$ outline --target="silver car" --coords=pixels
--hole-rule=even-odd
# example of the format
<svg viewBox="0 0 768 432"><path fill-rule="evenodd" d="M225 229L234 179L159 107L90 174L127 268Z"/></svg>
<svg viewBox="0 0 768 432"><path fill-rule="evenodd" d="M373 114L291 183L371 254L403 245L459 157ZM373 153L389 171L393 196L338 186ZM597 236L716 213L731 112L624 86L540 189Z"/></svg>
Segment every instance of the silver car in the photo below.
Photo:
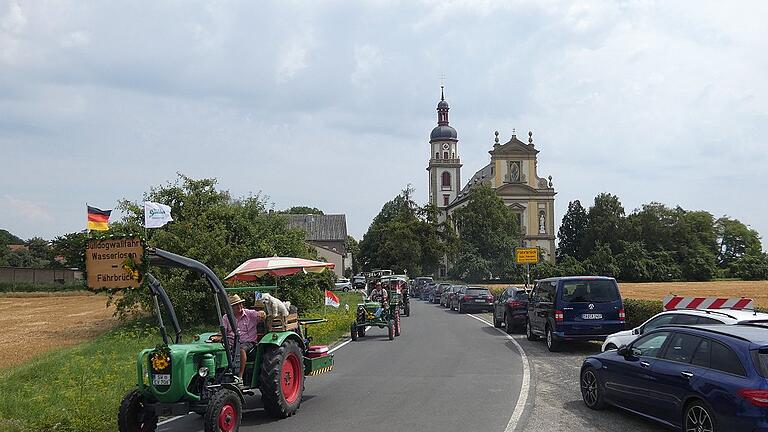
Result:
<svg viewBox="0 0 768 432"><path fill-rule="evenodd" d="M615 333L608 336L602 346L602 351L612 350L628 344L641 335L660 326L669 325L727 324L759 323L768 324L768 314L754 311L726 309L681 309L662 312L652 317L636 328Z"/></svg>

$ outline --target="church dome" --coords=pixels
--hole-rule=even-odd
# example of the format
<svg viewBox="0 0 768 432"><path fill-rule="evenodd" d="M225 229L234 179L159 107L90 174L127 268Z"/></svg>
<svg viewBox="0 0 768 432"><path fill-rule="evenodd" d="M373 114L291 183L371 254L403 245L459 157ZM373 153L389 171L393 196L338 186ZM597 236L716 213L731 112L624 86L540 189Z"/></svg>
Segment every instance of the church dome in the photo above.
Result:
<svg viewBox="0 0 768 432"><path fill-rule="evenodd" d="M457 140L457 134L456 130L452 127L448 125L437 125L432 131L430 135L430 141L441 140Z"/></svg>
<svg viewBox="0 0 768 432"><path fill-rule="evenodd" d="M443 108L449 108L449 106L448 102L443 99L443 100L440 101L437 106L438 109Z"/></svg>

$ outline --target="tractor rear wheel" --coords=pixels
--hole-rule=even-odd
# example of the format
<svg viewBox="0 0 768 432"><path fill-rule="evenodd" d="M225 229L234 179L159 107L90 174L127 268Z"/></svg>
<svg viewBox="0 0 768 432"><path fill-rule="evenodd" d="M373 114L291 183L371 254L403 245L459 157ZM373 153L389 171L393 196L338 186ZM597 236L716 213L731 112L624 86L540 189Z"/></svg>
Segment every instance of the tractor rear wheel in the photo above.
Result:
<svg viewBox="0 0 768 432"><path fill-rule="evenodd" d="M234 390L223 388L214 393L209 402L208 407L204 416L204 428L205 432L229 432L238 431L241 422L242 412L242 405L240 397Z"/></svg>
<svg viewBox="0 0 768 432"><path fill-rule="evenodd" d="M401 335L401 322L399 313L397 313L394 322L395 326L394 327L394 334L396 337Z"/></svg>
<svg viewBox="0 0 768 432"><path fill-rule="evenodd" d="M119 432L152 432L156 430L158 421L158 417L153 412L145 411L143 397L138 389L134 389L124 396L119 408L118 417Z"/></svg>
<svg viewBox="0 0 768 432"><path fill-rule="evenodd" d="M265 410L275 418L285 418L294 414L299 409L304 388L304 373L302 359L303 355L300 345L294 340L288 339L279 347L272 346L266 348L262 358L260 380L260 389Z"/></svg>
<svg viewBox="0 0 768 432"><path fill-rule="evenodd" d="M391 318L387 323L388 335L389 340L394 340L394 322Z"/></svg>
<svg viewBox="0 0 768 432"><path fill-rule="evenodd" d="M359 327L358 327L357 331L358 333L358 337L364 337L365 335L366 328L363 326Z"/></svg>

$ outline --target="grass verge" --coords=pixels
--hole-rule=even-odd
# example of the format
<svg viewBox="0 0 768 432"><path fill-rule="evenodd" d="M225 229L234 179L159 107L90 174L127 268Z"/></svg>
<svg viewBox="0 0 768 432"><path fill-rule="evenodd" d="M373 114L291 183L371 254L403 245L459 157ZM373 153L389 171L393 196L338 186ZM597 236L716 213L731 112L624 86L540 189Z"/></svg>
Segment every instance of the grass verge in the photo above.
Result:
<svg viewBox="0 0 768 432"><path fill-rule="evenodd" d="M69 432L82 431L106 432L116 430L117 411L122 397L135 385L136 373L136 354L142 349L155 346L161 340L157 328L149 322L137 322L121 326L91 341L69 348L43 354L22 365L6 369L0 369L0 432L45 431ZM327 322L311 326L309 332L313 344L330 344L349 332L349 324L353 320L357 303L361 300L361 294L354 293L337 293L341 304L338 309L329 307L303 315L307 317L328 318ZM188 341L193 332L202 332L203 328L186 331L184 340Z"/></svg>

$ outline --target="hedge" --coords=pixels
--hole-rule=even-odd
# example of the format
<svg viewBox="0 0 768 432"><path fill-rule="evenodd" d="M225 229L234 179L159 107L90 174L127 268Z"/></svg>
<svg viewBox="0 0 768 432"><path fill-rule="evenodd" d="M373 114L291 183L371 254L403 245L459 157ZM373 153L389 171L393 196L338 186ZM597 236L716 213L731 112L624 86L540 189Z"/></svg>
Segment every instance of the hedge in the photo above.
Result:
<svg viewBox="0 0 768 432"><path fill-rule="evenodd" d="M629 329L637 327L651 317L663 311L662 301L658 300L623 299L623 303L626 317L626 328Z"/></svg>

